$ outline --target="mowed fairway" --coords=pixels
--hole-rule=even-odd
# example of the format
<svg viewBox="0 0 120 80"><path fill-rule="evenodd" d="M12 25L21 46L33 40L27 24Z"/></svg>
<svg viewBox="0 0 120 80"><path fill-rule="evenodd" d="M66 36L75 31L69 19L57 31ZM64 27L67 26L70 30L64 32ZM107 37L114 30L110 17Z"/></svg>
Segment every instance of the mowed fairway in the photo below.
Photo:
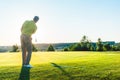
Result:
<svg viewBox="0 0 120 80"><path fill-rule="evenodd" d="M31 62L31 64L35 67L31 69L23 68L22 69L21 62L21 54L20 52L18 53L0 53L0 80L120 80L120 52L33 52Z"/></svg>

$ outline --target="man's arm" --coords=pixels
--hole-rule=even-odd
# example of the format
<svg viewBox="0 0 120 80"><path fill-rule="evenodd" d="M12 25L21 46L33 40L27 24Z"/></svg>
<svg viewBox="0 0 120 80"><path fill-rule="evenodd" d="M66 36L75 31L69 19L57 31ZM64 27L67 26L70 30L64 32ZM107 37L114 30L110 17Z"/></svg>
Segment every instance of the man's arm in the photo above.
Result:
<svg viewBox="0 0 120 80"><path fill-rule="evenodd" d="M33 34L36 32L37 28L36 24L34 25Z"/></svg>
<svg viewBox="0 0 120 80"><path fill-rule="evenodd" d="M33 31L33 35L35 33L37 29L34 29Z"/></svg>

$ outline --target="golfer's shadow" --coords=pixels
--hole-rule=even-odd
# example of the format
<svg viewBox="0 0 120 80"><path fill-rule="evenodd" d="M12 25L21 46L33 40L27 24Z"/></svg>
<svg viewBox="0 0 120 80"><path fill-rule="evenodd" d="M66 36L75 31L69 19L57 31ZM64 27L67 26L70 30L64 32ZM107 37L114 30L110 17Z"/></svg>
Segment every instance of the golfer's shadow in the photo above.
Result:
<svg viewBox="0 0 120 80"><path fill-rule="evenodd" d="M58 68L61 72L62 70L62 73L68 77L69 77L69 80L74 80L74 78L69 74L71 73L66 72L63 68L62 66L58 65L55 63L51 63L52 66Z"/></svg>
<svg viewBox="0 0 120 80"><path fill-rule="evenodd" d="M17 80L30 80L30 68L28 68L22 67L21 70L19 77L19 79Z"/></svg>

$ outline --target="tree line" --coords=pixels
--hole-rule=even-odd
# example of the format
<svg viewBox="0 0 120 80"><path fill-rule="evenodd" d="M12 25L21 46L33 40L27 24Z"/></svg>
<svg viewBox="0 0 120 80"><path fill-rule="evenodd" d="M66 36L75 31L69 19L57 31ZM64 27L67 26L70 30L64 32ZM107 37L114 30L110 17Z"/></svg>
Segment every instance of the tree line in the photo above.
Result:
<svg viewBox="0 0 120 80"><path fill-rule="evenodd" d="M20 51L18 45L17 44L12 46L12 50L9 52L19 52ZM47 51L55 51L55 48L50 44L46 50ZM35 52L39 51L37 48L37 46L36 48L34 44L32 44L32 51Z"/></svg>
<svg viewBox="0 0 120 80"><path fill-rule="evenodd" d="M112 44L112 45L108 42L106 42L106 43L101 40L101 38L98 38L97 42L95 43L91 42L91 40L89 40L87 36L84 35L80 41L81 42L68 46L70 47L66 47L62 50L65 51L120 51L120 42L118 45ZM52 45L49 45L48 49L47 47L47 51L55 51L55 49Z"/></svg>
<svg viewBox="0 0 120 80"><path fill-rule="evenodd" d="M120 51L120 43L117 45L111 45L110 43L106 43L102 42L101 38L98 38L98 41L94 44L89 40L87 36L83 36L79 43L74 44L68 47L64 48L64 51Z"/></svg>
<svg viewBox="0 0 120 80"><path fill-rule="evenodd" d="M87 36L83 36L79 43L74 44L69 46L70 47L66 47L62 50L65 51L120 51L120 43L116 44L118 45L112 44L112 45L108 42L104 43L106 42L102 42L101 38L98 38L98 41L95 43L91 42L91 40L89 40ZM47 50L48 51L55 51L55 48L51 45L50 44Z"/></svg>
<svg viewBox="0 0 120 80"><path fill-rule="evenodd" d="M63 51L120 51L120 43L119 43L116 45L112 45L108 42L104 43L101 39L102 38L98 38L97 42L95 43L91 42L91 40L89 40L87 36L83 36L79 43L76 43L64 48L63 47ZM56 51L53 45L51 43L46 50L47 51ZM17 45L13 45L13 50L11 51L16 52L20 51L18 50L18 46ZM38 50L33 43L33 50L34 52L38 51Z"/></svg>

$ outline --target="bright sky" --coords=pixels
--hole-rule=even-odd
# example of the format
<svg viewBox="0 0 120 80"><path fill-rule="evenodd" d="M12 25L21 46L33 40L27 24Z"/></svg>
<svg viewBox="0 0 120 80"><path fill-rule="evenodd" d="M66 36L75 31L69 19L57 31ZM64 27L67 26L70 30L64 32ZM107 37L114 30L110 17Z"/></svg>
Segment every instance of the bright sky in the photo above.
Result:
<svg viewBox="0 0 120 80"><path fill-rule="evenodd" d="M33 43L49 43L74 42L79 42L83 35L86 35L91 41L96 42L98 38L101 38L103 42L104 41L113 41L120 42L120 0L1 0L0 3L0 45L9 45L20 44L20 30L22 25L25 20L32 20L32 18L36 15L40 17L40 19L38 23L37 22L38 29L36 33L32 36L33 38ZM37 42L35 42L35 39L37 39Z"/></svg>

